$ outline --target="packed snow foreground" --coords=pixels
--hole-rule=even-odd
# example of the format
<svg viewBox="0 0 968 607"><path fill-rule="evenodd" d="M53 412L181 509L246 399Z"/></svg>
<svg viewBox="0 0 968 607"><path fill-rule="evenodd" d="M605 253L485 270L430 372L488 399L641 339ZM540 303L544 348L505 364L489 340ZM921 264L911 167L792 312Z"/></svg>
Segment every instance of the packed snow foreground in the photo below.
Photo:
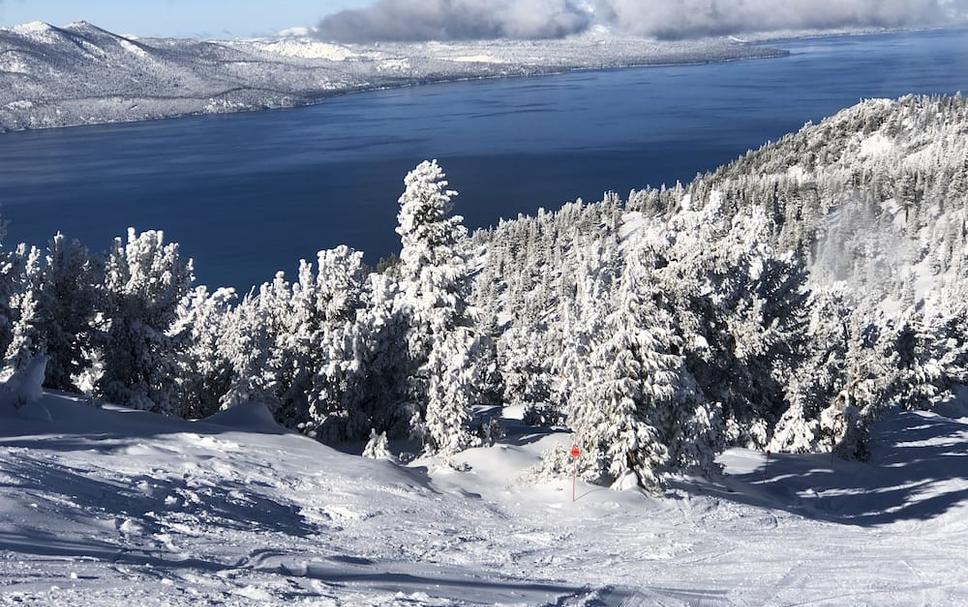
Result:
<svg viewBox="0 0 968 607"><path fill-rule="evenodd" d="M142 120L196 114L210 114L304 105L339 93L450 80L534 75L577 69L718 61L783 56L785 51L718 38L695 41L662 42L594 30L562 40L524 41L507 40L474 42L362 45L331 44L307 36L256 40L214 41L187 39L138 39L115 34L83 22L57 27L40 22L0 29L0 131Z"/></svg>
<svg viewBox="0 0 968 607"><path fill-rule="evenodd" d="M469 234L453 210L455 196L437 162L423 162L405 178L398 214L401 255L369 269L348 246L318 253L316 265L302 260L293 282L282 272L238 301L233 291L194 286L193 264L158 232L131 232L98 256L57 233L44 251L24 245L5 251L0 283L0 345L5 353L0 396L0 541L3 600L62 604L291 602L353 604L957 604L968 600L964 565L968 357L968 101L956 96L867 101L682 185L574 204Z"/></svg>
<svg viewBox="0 0 968 607"><path fill-rule="evenodd" d="M721 456L727 475L713 481L683 477L662 500L635 492L616 492L579 482L574 504L567 479L535 481L529 471L551 445L569 444L567 434L538 431L508 418L508 437L491 447L466 450L450 466L431 458L405 466L341 452L278 427L261 404L249 402L206 420L190 422L109 406L98 408L86 399L39 391L37 367L7 383L0 410L0 604L19 605L596 605L942 605L968 602L968 571L963 560L968 534L968 463L968 407L951 405L941 413L898 413L880 423L872 463L859 465L822 455L772 456L736 448Z"/></svg>

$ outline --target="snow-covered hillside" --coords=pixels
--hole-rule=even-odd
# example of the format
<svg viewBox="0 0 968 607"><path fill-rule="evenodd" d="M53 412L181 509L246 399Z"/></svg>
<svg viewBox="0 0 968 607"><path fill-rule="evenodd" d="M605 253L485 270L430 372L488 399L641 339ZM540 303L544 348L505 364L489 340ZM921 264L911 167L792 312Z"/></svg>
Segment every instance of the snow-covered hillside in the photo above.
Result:
<svg viewBox="0 0 968 607"><path fill-rule="evenodd" d="M0 604L21 605L546 605L946 605L968 602L968 572L963 563L968 534L968 462L968 408L954 403L941 412L899 413L879 423L872 463L849 463L823 455L766 457L762 454L734 448L721 457L727 475L713 480L679 479L664 500L580 483L573 504L568 481L534 481L528 472L542 450L571 439L565 434L537 430L508 419L509 437L492 447L468 450L453 461L463 472L430 458L405 466L341 452L277 427L262 407L250 403L203 422L182 421L50 393L20 408L0 407Z"/></svg>
<svg viewBox="0 0 968 607"><path fill-rule="evenodd" d="M716 61L777 56L785 52L723 39L682 42L656 42L595 31L564 40L455 43L385 44L377 46L337 45L306 38L236 41L206 41L186 39L134 39L116 35L82 21L59 28L41 22L0 29L0 131L150 119L202 113L217 113L304 105L336 93L445 80L529 75L585 68Z"/></svg>

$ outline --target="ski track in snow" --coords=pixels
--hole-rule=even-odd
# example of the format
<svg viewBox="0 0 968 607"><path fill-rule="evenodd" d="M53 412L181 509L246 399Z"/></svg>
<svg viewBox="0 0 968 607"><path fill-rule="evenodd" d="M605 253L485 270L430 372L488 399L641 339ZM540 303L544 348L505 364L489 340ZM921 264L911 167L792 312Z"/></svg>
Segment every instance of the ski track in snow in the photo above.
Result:
<svg viewBox="0 0 968 607"><path fill-rule="evenodd" d="M544 449L569 437L512 425L506 442L457 455L471 470L459 473L430 459L407 466L359 458L264 424L246 428L244 416L194 423L112 408L97 410L77 399L47 394L42 400L54 421L32 421L9 415L0 422L0 604L21 605L476 605L866 605L955 604L968 602L968 572L965 567L968 419L932 413L898 413L879 425L874 464L843 462L824 456L773 456L767 467L762 454L734 448L721 457L729 474L715 481L682 478L663 499L580 484L576 504L570 502L570 481L528 482L527 471Z"/></svg>

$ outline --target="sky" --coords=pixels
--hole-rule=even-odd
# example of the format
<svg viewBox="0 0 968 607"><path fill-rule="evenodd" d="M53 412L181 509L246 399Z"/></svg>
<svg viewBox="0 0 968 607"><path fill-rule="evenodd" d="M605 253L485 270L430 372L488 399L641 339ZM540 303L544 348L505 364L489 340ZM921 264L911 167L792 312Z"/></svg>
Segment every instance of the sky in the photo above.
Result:
<svg viewBox="0 0 968 607"><path fill-rule="evenodd" d="M147 36L159 35L170 36L193 35L219 37L240 37L269 34L291 27L315 25L321 18L330 13L367 4L369 0L277 0L271 3L264 0L0 0L0 25L9 26L34 21L45 21L59 26L82 19L117 33Z"/></svg>

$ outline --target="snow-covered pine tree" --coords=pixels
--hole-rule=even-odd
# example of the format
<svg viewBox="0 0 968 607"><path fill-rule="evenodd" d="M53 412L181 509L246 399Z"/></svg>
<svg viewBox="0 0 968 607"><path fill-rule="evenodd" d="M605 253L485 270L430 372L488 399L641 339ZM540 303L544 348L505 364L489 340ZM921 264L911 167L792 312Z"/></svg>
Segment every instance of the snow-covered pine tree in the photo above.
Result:
<svg viewBox="0 0 968 607"><path fill-rule="evenodd" d="M810 317L807 334L808 340L805 356L787 389L790 406L777 423L769 449L774 452L805 453L814 452L820 449L820 417L845 387L847 358L851 340L851 323L852 309L855 304L847 285L835 284L830 286L816 289L812 292L809 305Z"/></svg>
<svg viewBox="0 0 968 607"><path fill-rule="evenodd" d="M893 348L897 355L897 366L894 383L890 388L888 396L895 404L908 409L926 409L950 395L950 381L939 358L942 353L936 347L939 336L935 327L931 327L925 320L923 313L915 309L909 309L902 312L894 324L896 328L890 338L893 342Z"/></svg>
<svg viewBox="0 0 968 607"><path fill-rule="evenodd" d="M101 282L103 270L102 263L99 259L91 257L87 249L76 240L69 241L59 232L52 239L48 245L40 291L40 331L43 336L44 348L48 356L45 386L52 389L71 391L79 391L78 379L92 364L91 357L95 332L95 320L99 298L98 286Z"/></svg>
<svg viewBox="0 0 968 607"><path fill-rule="evenodd" d="M80 391L76 380L93 363L90 359L98 294L99 268L89 257L87 250L76 241L70 242L59 232L49 242L43 266L40 251L34 248L26 255L20 291L11 300L17 312L13 338L7 350L6 363L8 372L16 370L43 351L47 356L45 387L65 391Z"/></svg>
<svg viewBox="0 0 968 607"><path fill-rule="evenodd" d="M274 389L278 402L275 413L277 421L290 428L306 428L310 421L310 401L315 376L321 366L325 353L321 347L325 325L325 316L328 285L324 284L324 267L320 273L314 272L313 265L305 260L300 260L296 281L274 289L272 312L277 327L270 363L273 375Z"/></svg>
<svg viewBox="0 0 968 607"><path fill-rule="evenodd" d="M930 349L941 367L947 390L954 384L968 385L968 284L960 283L944 290L929 307L930 313L926 314L925 322L928 326L927 331L931 338Z"/></svg>
<svg viewBox="0 0 968 607"><path fill-rule="evenodd" d="M406 406L407 396L407 375L410 370L406 337L408 329L406 319L399 309L399 288L396 278L386 272L370 274L367 281L368 306L358 314L357 322L351 325L345 341L351 346L360 367L347 376L355 379L353 386L354 399L363 409L363 414L369 425L379 433L385 432L388 436L402 438L409 436L411 427L410 409Z"/></svg>
<svg viewBox="0 0 968 607"><path fill-rule="evenodd" d="M722 404L729 442L761 448L768 444L772 428L786 408L784 390L799 359L806 329L806 270L804 260L792 254L777 253L772 246L768 218L759 207L730 217L723 208L736 202L720 192L713 192L703 206L696 208L698 201L688 200L688 206L649 238L659 268L656 279L676 318L688 366L708 400Z"/></svg>
<svg viewBox="0 0 968 607"><path fill-rule="evenodd" d="M366 381L368 371L360 317L366 307L368 281L362 253L344 247L318 253L318 273L313 286L315 317L311 344L318 358L307 362L312 373L308 404L308 428L313 435L322 440L333 441L362 438L370 426L365 405L359 398L364 395L359 386Z"/></svg>
<svg viewBox="0 0 968 607"><path fill-rule="evenodd" d="M191 261L182 258L177 244L166 244L161 231L148 231L139 234L131 227L126 242L117 237L106 261L100 313L105 324L99 345L99 357L104 369L96 384L96 395L109 401L146 410L179 416L182 411L177 399L177 357L182 345L179 337L169 333L177 317L178 305L188 293L194 279Z"/></svg>
<svg viewBox="0 0 968 607"><path fill-rule="evenodd" d="M6 352L10 345L13 335L13 327L17 314L13 307L15 297L26 289L25 271L27 258L29 250L25 244L21 244L12 250L0 250L0 352ZM7 222L0 217L0 243L5 242L7 231Z"/></svg>
<svg viewBox="0 0 968 607"><path fill-rule="evenodd" d="M450 190L441 167L435 161L422 163L404 179L406 188L401 198L397 232L402 238L399 307L408 321L407 344L411 370L408 379L408 398L414 432L423 438L427 451L449 453L462 450L475 441L469 427L474 384L481 374L476 356L477 340L473 332L468 303L471 275L465 252L467 234L460 216L451 215L454 191Z"/></svg>
<svg viewBox="0 0 968 607"><path fill-rule="evenodd" d="M558 408L553 406L551 391L549 368L551 360L544 343L548 330L530 329L522 326L509 328L503 335L500 343L499 358L503 383L503 402L505 406L514 406L522 408L525 423L544 426L561 424L562 418Z"/></svg>
<svg viewBox="0 0 968 607"><path fill-rule="evenodd" d="M561 346L552 363L552 369L557 376L551 387L554 408L568 416L572 415L582 390L592 379L591 361L594 349L604 338L602 334L606 329L605 322L615 283L621 271L621 257L615 233L582 241L576 254L577 275L574 296L564 303L560 325Z"/></svg>
<svg viewBox="0 0 968 607"><path fill-rule="evenodd" d="M221 349L220 344L227 329L231 306L236 297L234 289L222 288L210 293L207 287L199 286L192 290L179 304L176 320L171 332L185 340L184 347L178 354L178 399L182 415L191 418L207 417L219 411L222 397L228 391L232 378L232 365Z"/></svg>
<svg viewBox="0 0 968 607"><path fill-rule="evenodd" d="M282 324L279 316L288 309L290 286L283 273L279 271L272 282L262 284L257 291L253 290L231 312L218 348L232 366L232 378L228 390L220 399L220 408L223 410L252 401L262 402L274 415L278 408L278 393L276 343L282 330Z"/></svg>
<svg viewBox="0 0 968 607"><path fill-rule="evenodd" d="M6 351L3 375L9 377L22 369L44 350L43 336L40 326L41 322L38 301L43 273L40 264L40 250L32 246L25 256L24 270L21 286L10 300L10 307L14 312L16 319L13 325L12 337Z"/></svg>
<svg viewBox="0 0 968 607"><path fill-rule="evenodd" d="M892 318L873 308L877 305L873 299L859 302L848 328L849 339L846 355L843 385L831 403L820 414L818 436L819 451L832 452L849 459L866 459L870 453L870 428L882 411L893 404L891 394L899 373L899 358L895 346L895 326Z"/></svg>
<svg viewBox="0 0 968 607"><path fill-rule="evenodd" d="M655 303L656 292L639 249L630 253L610 306L601 340L592 349L589 376L581 385L573 402L568 422L583 453L580 464L587 474L611 480L618 489L628 485L627 480L634 477L636 485L653 490L661 486L663 474L685 468L708 468L715 454L719 423L712 411L701 407L700 396L680 354L681 344L673 329L671 316Z"/></svg>

